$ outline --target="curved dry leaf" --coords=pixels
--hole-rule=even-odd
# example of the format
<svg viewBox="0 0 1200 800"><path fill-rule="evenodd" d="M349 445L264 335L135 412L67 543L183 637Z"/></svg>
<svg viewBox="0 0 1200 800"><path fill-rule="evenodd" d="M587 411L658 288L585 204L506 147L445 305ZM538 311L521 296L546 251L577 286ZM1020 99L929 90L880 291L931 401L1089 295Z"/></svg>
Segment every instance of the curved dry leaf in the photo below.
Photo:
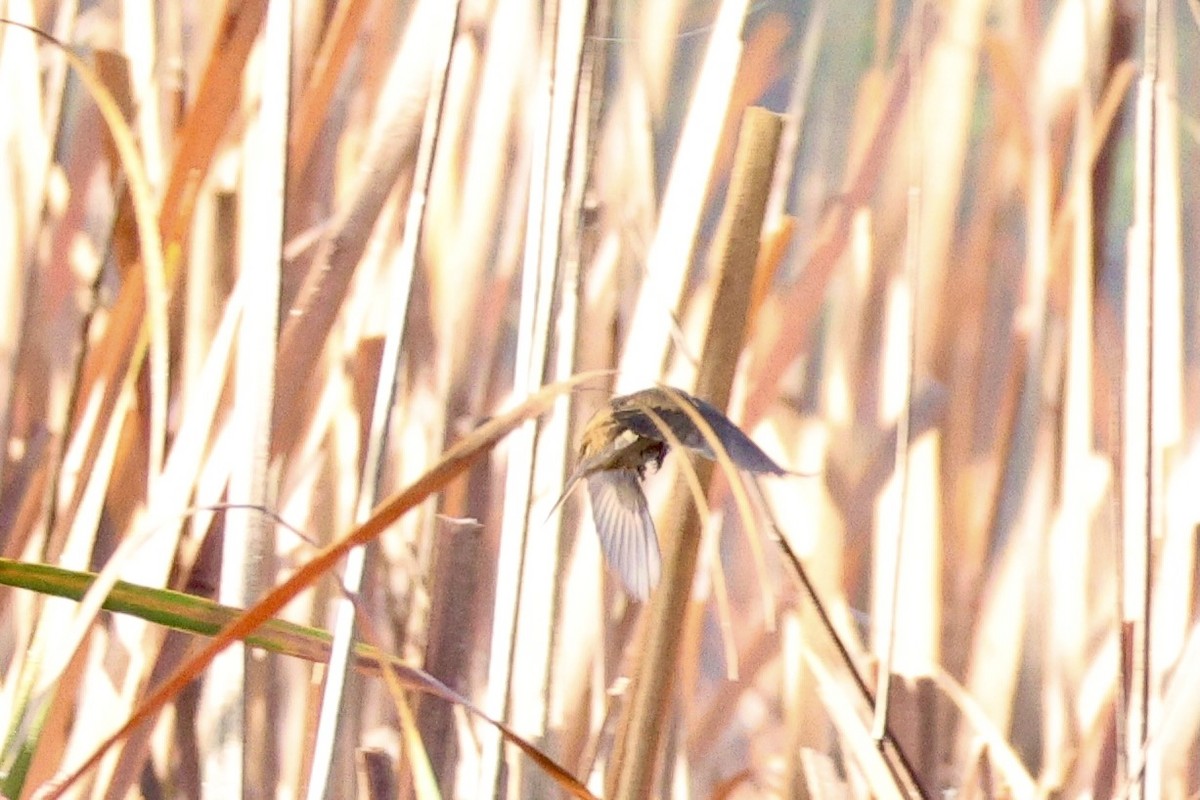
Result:
<svg viewBox="0 0 1200 800"><path fill-rule="evenodd" d="M246 637L277 614L285 605L329 571L353 547L373 541L403 515L453 480L521 424L543 412L556 396L579 384L608 373L595 370L544 388L504 414L491 419L446 451L440 460L409 486L383 502L364 523L324 548L290 577L228 625L203 648L189 659L149 694L137 711L110 736L98 745L76 766L39 787L33 796L42 800L62 797L72 785L95 767L114 744L130 735L139 726L152 720L163 707L206 668L229 645Z"/></svg>
<svg viewBox="0 0 1200 800"><path fill-rule="evenodd" d="M90 65L67 45L48 33L30 25L1 18L0 22L28 31L60 50L79 76L84 86L95 102L110 132L123 170L126 176L135 217L147 296L146 305L150 360L150 400L149 463L150 487L154 485L163 465L166 436L168 389L169 330L167 316L166 270L162 235L149 181L136 139L125 119L116 100Z"/></svg>
<svg viewBox="0 0 1200 800"><path fill-rule="evenodd" d="M932 674L934 682L956 706L975 732L986 744L993 761L1002 772L1014 797L1023 800L1037 796L1036 783L1013 748L976 700L950 675L941 668L936 668Z"/></svg>

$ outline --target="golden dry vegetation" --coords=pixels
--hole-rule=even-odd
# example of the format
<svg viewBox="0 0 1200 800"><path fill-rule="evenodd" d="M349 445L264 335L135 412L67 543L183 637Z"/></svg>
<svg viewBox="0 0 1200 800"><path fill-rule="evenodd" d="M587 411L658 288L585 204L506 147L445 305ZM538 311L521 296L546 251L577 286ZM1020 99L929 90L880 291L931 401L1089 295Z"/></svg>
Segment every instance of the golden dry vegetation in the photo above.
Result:
<svg viewBox="0 0 1200 800"><path fill-rule="evenodd" d="M0 547L0 794L16 798L670 797L1189 798L1200 794L1200 633L1196 610L1200 467L1200 2L1082 0L837 3L830 0L461 0L6 1L0 31ZM647 484L665 555L663 579L646 605L629 601L603 565L583 492L555 509L583 422L607 397L659 383L682 387L721 405L772 457L803 475L752 481L720 464L674 457Z"/></svg>

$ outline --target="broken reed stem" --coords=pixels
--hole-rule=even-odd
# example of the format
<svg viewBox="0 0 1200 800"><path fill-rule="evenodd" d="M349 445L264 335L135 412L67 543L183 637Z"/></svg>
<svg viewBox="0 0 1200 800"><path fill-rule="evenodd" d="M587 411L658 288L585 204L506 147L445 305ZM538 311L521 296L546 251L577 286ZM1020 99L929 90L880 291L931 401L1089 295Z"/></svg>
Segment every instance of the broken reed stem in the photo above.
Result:
<svg viewBox="0 0 1200 800"><path fill-rule="evenodd" d="M680 637L698 559L701 519L682 477L676 481L662 532L665 553L662 582L649 607L643 652L616 744L607 795L622 800L633 800L651 796L660 744L670 707L679 657ZM714 244L712 261L717 287L695 388L696 394L723 411L728 403L730 388L744 339L760 236L782 125L780 116L759 108L749 108L743 118L726 207ZM695 466L702 485L708 487L714 464L701 458Z"/></svg>

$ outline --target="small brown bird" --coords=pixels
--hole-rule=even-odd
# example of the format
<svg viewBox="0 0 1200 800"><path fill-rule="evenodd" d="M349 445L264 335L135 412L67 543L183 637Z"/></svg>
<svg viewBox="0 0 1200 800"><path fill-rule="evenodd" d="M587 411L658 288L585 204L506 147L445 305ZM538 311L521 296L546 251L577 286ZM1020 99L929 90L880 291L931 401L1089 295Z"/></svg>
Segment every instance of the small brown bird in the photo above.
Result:
<svg viewBox="0 0 1200 800"><path fill-rule="evenodd" d="M735 466L751 472L779 475L790 474L776 463L720 411L708 403L677 389L654 388L615 398L595 413L583 430L578 463L558 503L567 497L580 479L586 479L595 526L605 556L632 597L645 601L660 577L661 559L655 529L641 485L648 467L658 470L670 446L664 425L681 445L712 460L717 460L709 439L680 403L688 403L709 426Z"/></svg>

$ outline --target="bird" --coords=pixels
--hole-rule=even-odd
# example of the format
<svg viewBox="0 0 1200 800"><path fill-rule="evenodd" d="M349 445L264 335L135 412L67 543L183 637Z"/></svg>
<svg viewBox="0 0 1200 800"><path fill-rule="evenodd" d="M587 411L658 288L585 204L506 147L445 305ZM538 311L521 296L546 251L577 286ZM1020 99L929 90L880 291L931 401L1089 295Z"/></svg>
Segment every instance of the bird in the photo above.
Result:
<svg viewBox="0 0 1200 800"><path fill-rule="evenodd" d="M657 471L668 453L672 437L684 447L711 460L718 460L709 436L715 436L737 468L758 474L781 475L792 474L774 461L716 407L678 388L660 386L613 398L592 416L583 428L576 467L554 508L563 502L581 480L586 481L594 525L607 561L620 579L628 595L639 601L647 600L661 573L661 557L655 528L641 484L650 470ZM693 416L703 420L712 433L704 431ZM691 405L691 414L683 405Z"/></svg>

